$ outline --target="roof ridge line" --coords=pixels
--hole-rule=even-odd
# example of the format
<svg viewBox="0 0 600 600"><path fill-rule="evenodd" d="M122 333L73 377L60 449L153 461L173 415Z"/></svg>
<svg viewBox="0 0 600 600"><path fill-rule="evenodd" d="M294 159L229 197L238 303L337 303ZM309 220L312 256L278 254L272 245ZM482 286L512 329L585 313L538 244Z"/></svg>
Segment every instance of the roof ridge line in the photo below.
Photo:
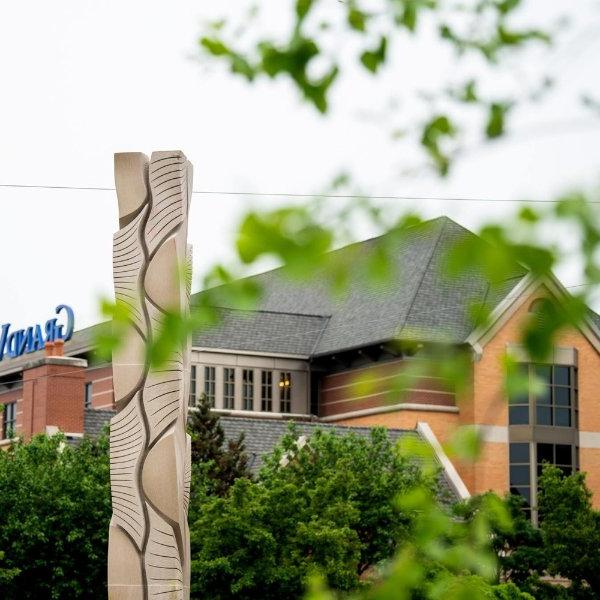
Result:
<svg viewBox="0 0 600 600"><path fill-rule="evenodd" d="M325 319L329 319L332 314L300 313L285 311L278 311L262 309L258 309L254 310L250 309L243 309L231 307L223 306L215 306L212 308L223 310L227 310L240 312L257 313L262 313L277 314L308 317L313 317Z"/></svg>
<svg viewBox="0 0 600 600"><path fill-rule="evenodd" d="M440 215L440 216L410 225L406 230L413 230L428 225L430 226L437 221L441 221L444 227L448 221L460 227L467 232L476 235L470 230L446 215ZM323 255L329 255L349 248L355 246L373 241L387 236L390 232L389 230L377 235L373 235L367 238L345 243L341 246L327 250ZM288 265L284 264L258 273L250 274L236 278L235 281L241 281L285 270ZM214 290L230 284L226 283L222 283L207 288L201 289L190 294L190 301L196 296L203 294L210 290Z"/></svg>
<svg viewBox="0 0 600 600"><path fill-rule="evenodd" d="M423 284L423 281L431 263L436 250L438 246L443 232L449 219L443 218L441 220L442 224L439 230L438 236L433 246L426 264L422 272L418 285L417 285L408 309L405 315L404 321L401 326L398 327L396 335L400 333L407 323L417 297L420 290Z"/></svg>

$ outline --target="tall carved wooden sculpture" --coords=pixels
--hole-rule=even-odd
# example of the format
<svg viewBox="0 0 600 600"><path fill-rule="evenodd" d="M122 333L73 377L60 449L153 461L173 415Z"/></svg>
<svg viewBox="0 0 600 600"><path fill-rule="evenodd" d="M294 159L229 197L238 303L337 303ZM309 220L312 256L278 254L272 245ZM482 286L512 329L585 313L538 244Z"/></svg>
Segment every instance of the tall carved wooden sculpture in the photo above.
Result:
<svg viewBox="0 0 600 600"><path fill-rule="evenodd" d="M111 421L110 437L111 490L113 511L109 536L108 581L110 599L189 599L189 535L187 521L190 479L190 440L186 433L189 347L179 349L167 363L154 370L149 369L145 359L145 345L156 333L165 310L187 311L189 307L189 286L180 278L181 266L191 260L191 251L187 244L188 211L192 185L192 167L181 151L154 152L150 159L140 153L115 154L115 177L119 208L119 230L113 239L113 264L116 299L128 308L130 319L127 338L113 356L114 389L118 413Z"/></svg>

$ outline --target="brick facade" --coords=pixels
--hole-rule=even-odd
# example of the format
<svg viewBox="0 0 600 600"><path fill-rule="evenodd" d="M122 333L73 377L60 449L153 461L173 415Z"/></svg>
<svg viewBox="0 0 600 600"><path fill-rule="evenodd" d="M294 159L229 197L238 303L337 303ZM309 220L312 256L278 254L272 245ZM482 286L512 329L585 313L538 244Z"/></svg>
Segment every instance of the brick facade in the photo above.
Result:
<svg viewBox="0 0 600 600"><path fill-rule="evenodd" d="M530 305L538 298L547 296L548 292L543 288L520 300L520 305L493 334L484 345L482 355L473 363L471 389L465 396L449 402L450 394L438 393L444 388L430 379L426 379L396 402L388 392L390 383L402 367L402 361L393 361L384 365L324 377L321 395L323 416L339 415L336 423L353 426L382 426L390 428L414 428L419 421L427 422L440 441L446 442L458 425L475 425L481 428L483 441L482 452L475 464L455 464L456 468L471 493L478 494L490 490L503 494L509 490L508 429L508 402L504 389L504 360L508 347L519 344L521 330L525 319L530 318ZM575 349L578 357L579 393L580 468L587 473L588 484L594 495L594 505L600 507L600 354L582 331L563 331L555 341L556 347ZM427 398L427 411L414 406L385 413L381 408L399 402L417 404ZM365 375L372 380L369 398L361 397L361 384L352 386ZM344 417L343 413L370 409L361 415ZM457 413L443 412L447 406L457 406ZM439 404L440 409L436 411L434 404Z"/></svg>

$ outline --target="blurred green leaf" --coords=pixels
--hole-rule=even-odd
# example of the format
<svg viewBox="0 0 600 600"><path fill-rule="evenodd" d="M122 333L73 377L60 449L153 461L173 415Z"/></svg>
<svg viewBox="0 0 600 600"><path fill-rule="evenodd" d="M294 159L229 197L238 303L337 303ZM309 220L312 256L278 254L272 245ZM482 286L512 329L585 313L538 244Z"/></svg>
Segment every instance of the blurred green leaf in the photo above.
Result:
<svg viewBox="0 0 600 600"><path fill-rule="evenodd" d="M378 46L373 50L368 50L362 53L360 59L364 67L372 73L376 73L381 65L383 64L386 58L387 40L386 36L381 36Z"/></svg>
<svg viewBox="0 0 600 600"><path fill-rule="evenodd" d="M349 8L347 16L348 22L351 28L357 31L362 32L366 31L367 18L367 14L361 10L357 8L355 4L351 3L353 4L349 4Z"/></svg>
<svg viewBox="0 0 600 600"><path fill-rule="evenodd" d="M479 430L473 426L462 426L457 429L444 447L449 456L459 458L457 459L468 461L474 461L479 457L482 445L482 439Z"/></svg>
<svg viewBox="0 0 600 600"><path fill-rule="evenodd" d="M455 137L457 131L454 125L447 115L437 115L424 125L421 139L421 143L433 160L439 173L445 176L448 172L450 160L448 154L444 152L441 146L444 139L449 139Z"/></svg>
<svg viewBox="0 0 600 600"><path fill-rule="evenodd" d="M510 108L510 105L506 103L492 103L489 108L488 118L485 131L486 135L490 140L501 136L505 133L505 123L506 115Z"/></svg>

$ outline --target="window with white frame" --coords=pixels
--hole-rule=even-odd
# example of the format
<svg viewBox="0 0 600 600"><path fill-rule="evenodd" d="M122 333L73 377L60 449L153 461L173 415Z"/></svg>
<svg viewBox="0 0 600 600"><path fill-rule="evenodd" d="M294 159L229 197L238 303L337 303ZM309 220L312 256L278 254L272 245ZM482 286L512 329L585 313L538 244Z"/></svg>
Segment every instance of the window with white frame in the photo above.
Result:
<svg viewBox="0 0 600 600"><path fill-rule="evenodd" d="M242 374L242 406L243 410L247 410L252 411L254 406L254 371L251 369L243 369Z"/></svg>
<svg viewBox="0 0 600 600"><path fill-rule="evenodd" d="M280 413L291 413L291 392L292 388L291 379L291 372L281 372L280 375L279 385L280 405Z"/></svg>
<svg viewBox="0 0 600 600"><path fill-rule="evenodd" d="M225 409L234 409L235 395L235 369L226 367L223 371L223 404Z"/></svg>
<svg viewBox="0 0 600 600"><path fill-rule="evenodd" d="M197 369L196 365L191 365L190 370L190 381L188 403L190 407L196 406L197 382Z"/></svg>
<svg viewBox="0 0 600 600"><path fill-rule="evenodd" d="M216 381L216 371L215 367L211 366L204 366L204 393L206 397L208 403L210 407L215 407Z"/></svg>
<svg viewBox="0 0 600 600"><path fill-rule="evenodd" d="M272 391L273 375L272 371L261 371L261 411L266 412L272 412Z"/></svg>

